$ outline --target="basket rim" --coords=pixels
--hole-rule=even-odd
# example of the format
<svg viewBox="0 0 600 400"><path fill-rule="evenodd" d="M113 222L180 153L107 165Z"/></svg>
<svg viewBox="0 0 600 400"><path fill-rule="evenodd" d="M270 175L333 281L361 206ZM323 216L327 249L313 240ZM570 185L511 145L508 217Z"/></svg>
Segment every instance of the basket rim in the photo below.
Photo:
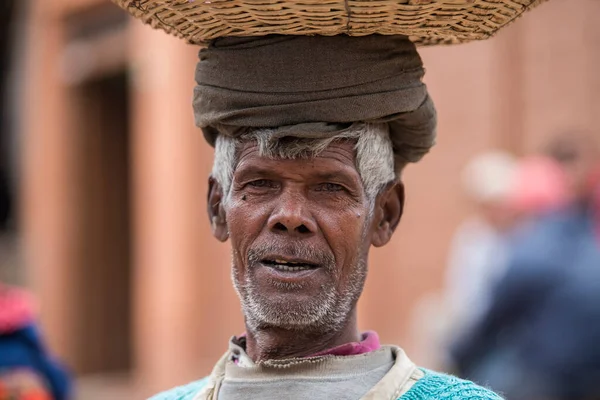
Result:
<svg viewBox="0 0 600 400"><path fill-rule="evenodd" d="M213 39L226 36L262 36L272 34L299 35L322 35L329 36L341 34L356 36L375 34L391 35L396 34L406 35L418 46L464 43L477 40L484 40L493 36L500 30L511 24L528 11L549 0L347 0L306 0L302 1L286 0L111 0L136 18L156 29L160 29L191 44L204 45Z"/></svg>

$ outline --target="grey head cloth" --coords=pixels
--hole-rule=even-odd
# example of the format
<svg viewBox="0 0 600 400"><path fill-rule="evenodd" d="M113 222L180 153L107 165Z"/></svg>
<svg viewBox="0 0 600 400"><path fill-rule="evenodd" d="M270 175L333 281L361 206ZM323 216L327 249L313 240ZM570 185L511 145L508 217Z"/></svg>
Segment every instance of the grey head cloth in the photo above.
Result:
<svg viewBox="0 0 600 400"><path fill-rule="evenodd" d="M422 80L425 71L415 45L405 36L372 35L359 37L339 36L293 36L272 35L263 37L225 38L215 39L199 53L193 102L196 125L201 128L207 141L213 146L219 134L237 137L254 128L274 128L272 134L277 137L293 136L311 138L331 136L359 122L388 123L395 154L404 163L417 161L434 145L437 118L434 105Z"/></svg>

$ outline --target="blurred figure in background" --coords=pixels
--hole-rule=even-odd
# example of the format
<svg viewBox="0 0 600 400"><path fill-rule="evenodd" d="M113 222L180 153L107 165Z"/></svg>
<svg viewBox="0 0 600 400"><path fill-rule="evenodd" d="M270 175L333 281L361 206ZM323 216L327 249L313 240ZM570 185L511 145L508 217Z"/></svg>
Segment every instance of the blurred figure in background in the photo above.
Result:
<svg viewBox="0 0 600 400"><path fill-rule="evenodd" d="M50 358L43 344L36 325L33 299L26 291L0 283L0 400L64 400L68 398L69 386L68 376L61 366ZM17 11L21 11L26 2L19 2L12 0L1 0L0 5L0 272L4 275L5 270L13 268L10 258L3 254L7 246L3 246L3 234L14 227L14 219L10 219L14 206L13 198L15 190L10 172L11 150L10 135L8 89L9 83L8 74L11 70L13 29L17 16Z"/></svg>
<svg viewBox="0 0 600 400"><path fill-rule="evenodd" d="M441 298L436 295L425 296L415 311L414 335L423 348L422 352L431 365L441 365L448 370L455 369L450 349L468 335L489 306L494 287L503 276L508 264L511 237L516 229L521 229L546 213L564 206L567 200L565 175L559 164L548 156L531 156L519 159L501 151L493 151L479 155L466 165L462 175L463 189L475 205L476 213L463 222L456 232L451 246L445 291ZM436 324L418 319L418 315L430 315L432 311L440 315ZM432 351L432 343L436 343L437 351Z"/></svg>
<svg viewBox="0 0 600 400"><path fill-rule="evenodd" d="M498 151L493 151L476 157L468 163L461 175L465 192L476 206L476 214L464 221L455 234L451 247L447 277L445 302L447 306L446 315L447 325L444 330L442 341L452 341L461 336L473 325L487 307L491 288L504 273L506 262L506 232L513 225L514 214L510 207L509 200L514 185L517 162L510 154Z"/></svg>
<svg viewBox="0 0 600 400"><path fill-rule="evenodd" d="M567 205L518 230L511 241L511 255L506 274L496 287L489 308L473 329L453 350L454 361L464 375L504 393L508 400L600 400L600 242L597 237L598 205L597 195L600 182L600 154L594 136L570 132L557 138L548 146L547 153L559 163L563 169L569 197Z"/></svg>
<svg viewBox="0 0 600 400"><path fill-rule="evenodd" d="M68 400L69 382L66 372L54 361L48 355L35 324L35 316L33 302L30 295L22 290L6 286L0 283L0 400Z"/></svg>

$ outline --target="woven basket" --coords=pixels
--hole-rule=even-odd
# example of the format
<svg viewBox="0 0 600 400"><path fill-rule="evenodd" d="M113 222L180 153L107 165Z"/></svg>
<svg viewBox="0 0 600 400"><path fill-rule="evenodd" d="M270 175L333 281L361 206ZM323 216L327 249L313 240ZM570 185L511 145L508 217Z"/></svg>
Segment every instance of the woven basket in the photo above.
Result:
<svg viewBox="0 0 600 400"><path fill-rule="evenodd" d="M134 16L156 28L162 29L195 44L201 44L211 39L227 36L258 36L270 34L307 35L330 35L345 34L357 36L372 34L406 34L418 45L448 44L487 39L526 11L546 0L296 0L111 0Z"/></svg>

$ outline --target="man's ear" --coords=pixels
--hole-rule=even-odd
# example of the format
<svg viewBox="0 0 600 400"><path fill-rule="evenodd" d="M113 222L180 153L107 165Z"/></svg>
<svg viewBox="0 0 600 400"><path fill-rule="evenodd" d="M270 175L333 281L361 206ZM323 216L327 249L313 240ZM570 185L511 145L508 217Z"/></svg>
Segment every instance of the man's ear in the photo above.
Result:
<svg viewBox="0 0 600 400"><path fill-rule="evenodd" d="M211 176L208 181L209 186L207 203L209 220L214 237L223 242L227 241L229 237L226 220L226 216L223 204L223 191L221 185Z"/></svg>
<svg viewBox="0 0 600 400"><path fill-rule="evenodd" d="M389 242L402 217L405 199L404 186L402 182L398 181L391 183L378 195L375 203L374 216L372 223L372 235L371 242L376 247L381 247Z"/></svg>

